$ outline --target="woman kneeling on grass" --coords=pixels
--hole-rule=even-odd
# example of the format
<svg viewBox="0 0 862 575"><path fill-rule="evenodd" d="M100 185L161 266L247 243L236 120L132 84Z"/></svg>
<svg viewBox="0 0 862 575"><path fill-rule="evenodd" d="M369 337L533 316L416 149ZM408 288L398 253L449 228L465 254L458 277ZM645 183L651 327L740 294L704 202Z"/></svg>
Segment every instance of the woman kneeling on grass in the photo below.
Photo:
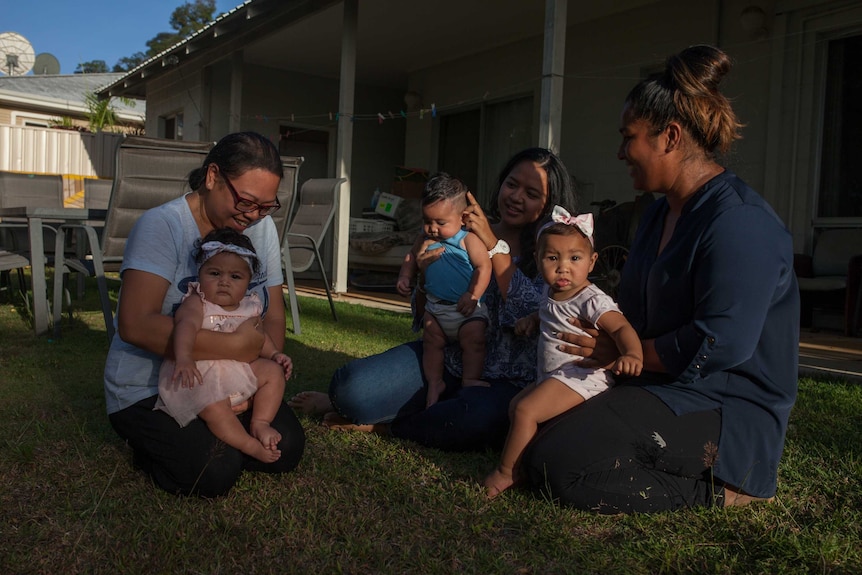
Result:
<svg viewBox="0 0 862 575"><path fill-rule="evenodd" d="M475 450L501 446L508 431L508 408L513 396L536 379L536 338L517 337L513 332L516 319L537 311L545 283L537 269L534 254L537 226L557 203L573 212L575 201L569 175L559 157L544 148L530 148L515 155L502 170L492 205L497 221L491 224L472 196L468 194L468 205L462 216L462 224L483 242L491 260L493 275L484 300L488 315L486 335L486 356L480 385L461 386L462 363L458 344L447 346L444 355L444 389L437 402L426 409L428 384L423 369L423 341L410 342L373 356L352 361L335 372L327 394L309 391L298 393L288 404L309 413L324 413L324 423L331 427L381 432L440 449L456 451ZM443 248L428 249L432 241L425 242L417 254L417 263L421 270L442 254Z"/></svg>
<svg viewBox="0 0 862 575"><path fill-rule="evenodd" d="M790 413L797 394L799 317L799 294L794 273L792 239L785 226L763 198L715 160L715 151L725 152L738 136L739 124L726 97L717 88L730 66L729 58L717 48L697 45L669 58L665 71L640 82L629 94L622 110L619 158L627 163L636 189L663 195L643 215L623 272L618 304L642 340L644 358L643 373L568 411L542 429L524 453L521 464L532 485L564 504L605 513L660 511L692 506L735 505L771 498L776 493L777 473ZM563 334L573 353L592 357L594 365L609 365L619 352L606 335L594 339Z"/></svg>
<svg viewBox="0 0 862 575"><path fill-rule="evenodd" d="M227 135L212 148L201 167L189 174L190 193L144 213L135 225L126 244L121 273L122 282L117 315L118 329L110 347L105 369L105 394L111 425L134 451L134 463L151 476L157 485L170 493L215 496L227 494L244 469L279 474L293 470L303 454L305 435L295 414L280 400L271 426L280 437L271 453L280 452L278 459L266 464L222 443L199 417L182 427L163 410L154 410L157 401L159 372L164 358L173 356L172 334L174 323L172 316L187 292L189 282L198 281L198 266L192 254L198 240L215 229L229 227L249 237L261 264L249 288L262 301L264 317L247 319L231 333L203 330L196 333L192 357L196 360L230 359L250 363L259 358L267 336L277 351L283 348L285 331L280 245L275 225L268 215L278 209L277 191L283 170L279 153L271 142L259 134L247 132ZM244 428L249 430L252 416L247 403L234 407Z"/></svg>

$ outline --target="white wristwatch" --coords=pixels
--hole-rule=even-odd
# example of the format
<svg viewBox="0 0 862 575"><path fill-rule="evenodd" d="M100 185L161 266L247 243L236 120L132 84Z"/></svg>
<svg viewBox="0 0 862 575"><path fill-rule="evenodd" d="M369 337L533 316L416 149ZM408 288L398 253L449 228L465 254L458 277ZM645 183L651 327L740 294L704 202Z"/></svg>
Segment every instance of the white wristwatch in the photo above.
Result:
<svg viewBox="0 0 862 575"><path fill-rule="evenodd" d="M510 249L509 244L500 238L492 249L488 251L489 258L493 258L497 254L510 254Z"/></svg>

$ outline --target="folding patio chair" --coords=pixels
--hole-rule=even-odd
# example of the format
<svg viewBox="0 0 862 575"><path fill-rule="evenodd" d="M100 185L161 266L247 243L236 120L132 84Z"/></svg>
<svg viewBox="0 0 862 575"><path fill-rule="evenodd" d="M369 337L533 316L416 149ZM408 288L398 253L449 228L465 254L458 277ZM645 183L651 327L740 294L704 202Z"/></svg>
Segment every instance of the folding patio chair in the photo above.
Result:
<svg viewBox="0 0 862 575"><path fill-rule="evenodd" d="M282 260L282 269L287 286L288 292L285 298L285 306L290 308L294 334L299 335L301 331L299 316L299 308L296 294L294 277L289 252L286 248L288 244L286 234L295 204L299 170L304 160L302 157L282 156L282 164L284 174L278 190L278 198L282 208L274 213L272 217L278 231L281 248Z"/></svg>
<svg viewBox="0 0 862 575"><path fill-rule="evenodd" d="M115 271L120 269L126 241L133 226L143 212L180 196L188 190L187 180L189 172L201 166L213 143L209 142L192 142L132 136L125 139L117 148L114 179L107 211L101 247L95 231L91 226L67 225L61 229L83 228L86 233L92 260L87 262L92 275L96 277L100 295L101 305L109 341L113 338L114 330L113 312L107 289L105 270ZM54 324L55 336L59 331L63 290L63 274L55 274L54 297ZM58 234L58 244L62 238L62 234Z"/></svg>
<svg viewBox="0 0 862 575"><path fill-rule="evenodd" d="M340 185L347 180L343 178L334 178L316 179L312 178L304 182L299 193L299 206L289 226L286 238L290 243L288 249L281 250L289 256L292 270L297 273L303 272L311 268L316 261L318 265L333 317L337 322L337 316L322 258L320 254L320 247L333 219L337 205L337 195Z"/></svg>

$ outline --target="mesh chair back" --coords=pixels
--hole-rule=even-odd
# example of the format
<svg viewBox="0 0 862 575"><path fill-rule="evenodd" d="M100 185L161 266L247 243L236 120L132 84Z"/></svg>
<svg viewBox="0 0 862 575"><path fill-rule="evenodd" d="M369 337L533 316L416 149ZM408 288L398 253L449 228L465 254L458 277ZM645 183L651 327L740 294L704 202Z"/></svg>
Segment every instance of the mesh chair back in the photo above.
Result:
<svg viewBox="0 0 862 575"><path fill-rule="evenodd" d="M103 244L103 262L113 268L122 260L126 241L135 222L147 210L179 197L188 190L187 179L190 172L201 166L213 144L209 142L190 142L139 137L129 137L118 147L114 182L111 193L105 225Z"/></svg>
<svg viewBox="0 0 862 575"><path fill-rule="evenodd" d="M62 176L55 175L30 174L7 172L0 172L0 208L13 207L27 207L58 208L63 207L63 189Z"/></svg>
<svg viewBox="0 0 862 575"><path fill-rule="evenodd" d="M313 178L305 181L300 191L298 208L289 229L290 256L294 273L308 270L313 265L315 258L315 252L321 244L332 221L336 207L336 194L341 183L347 180L332 178Z"/></svg>
<svg viewBox="0 0 862 575"><path fill-rule="evenodd" d="M113 181L109 179L97 179L94 178L85 180L84 189L84 206L88 209L107 209L108 207L113 185Z"/></svg>
<svg viewBox="0 0 862 575"><path fill-rule="evenodd" d="M271 216L277 228L280 243L283 242L284 236L290 221L290 217L294 208L298 178L298 172L304 160L303 157L281 156L284 174L278 190L277 196L282 207Z"/></svg>

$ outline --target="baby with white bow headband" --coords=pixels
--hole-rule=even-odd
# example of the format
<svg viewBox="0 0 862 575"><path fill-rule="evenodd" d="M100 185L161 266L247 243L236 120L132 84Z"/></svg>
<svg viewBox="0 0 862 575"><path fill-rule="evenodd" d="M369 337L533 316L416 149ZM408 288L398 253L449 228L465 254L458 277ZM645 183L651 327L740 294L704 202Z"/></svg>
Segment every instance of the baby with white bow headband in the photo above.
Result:
<svg viewBox="0 0 862 575"><path fill-rule="evenodd" d="M516 465L523 451L537 431L538 425L608 389L614 382L614 375L633 376L640 374L643 362L643 351L639 337L611 297L589 281L588 275L592 271L598 256L594 247L592 214L570 215L562 206L555 206L549 221L541 226L537 235L536 253L537 265L546 283L545 297L537 312L519 320L514 326L518 335L531 335L539 331L538 354L538 383L522 391L513 401L510 411L513 415L508 436L499 465L484 481L488 497L493 498L513 484L516 478ZM576 363L583 358L562 351L558 333L577 333L589 335L567 321L573 316L607 332L614 339L621 354L611 369L581 367Z"/></svg>

